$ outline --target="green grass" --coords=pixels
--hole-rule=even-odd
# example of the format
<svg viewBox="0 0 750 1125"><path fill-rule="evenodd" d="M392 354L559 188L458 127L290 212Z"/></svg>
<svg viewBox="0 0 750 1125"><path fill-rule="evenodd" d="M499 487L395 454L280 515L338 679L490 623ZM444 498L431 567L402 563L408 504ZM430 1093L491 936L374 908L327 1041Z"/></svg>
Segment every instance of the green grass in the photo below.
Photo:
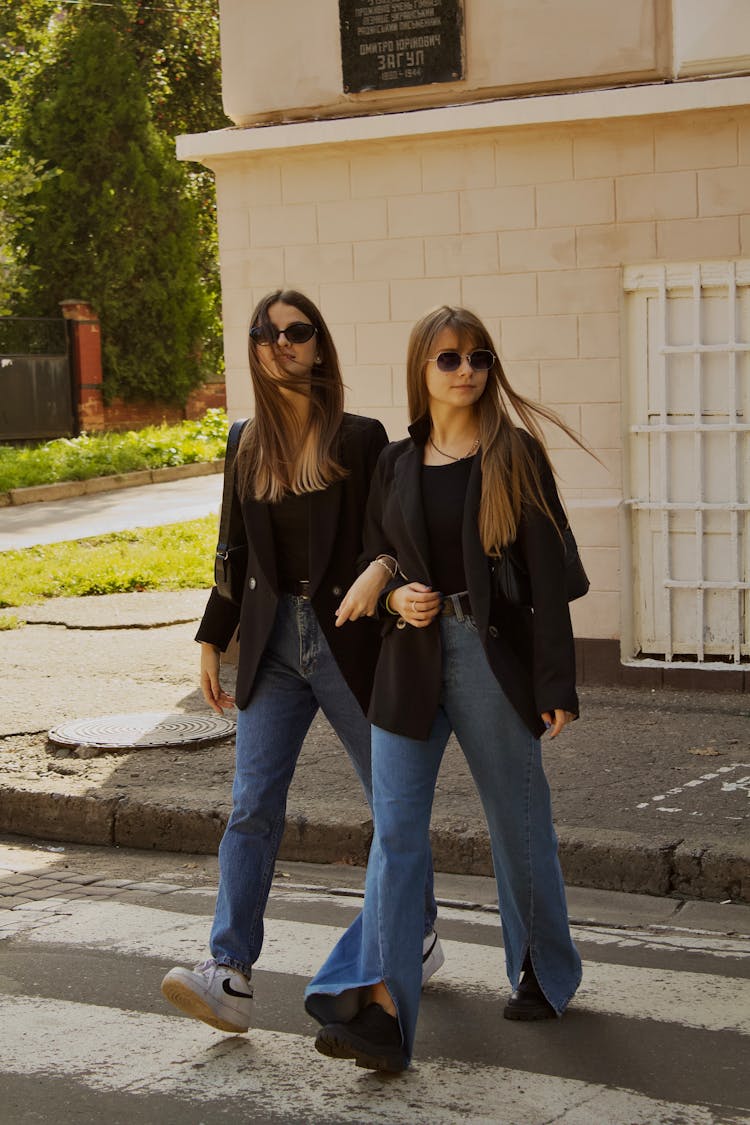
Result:
<svg viewBox="0 0 750 1125"><path fill-rule="evenodd" d="M16 615L9 614L0 616L0 631L8 631L22 627L26 623Z"/></svg>
<svg viewBox="0 0 750 1125"><path fill-rule="evenodd" d="M0 553L0 607L17 607L53 597L94 595L149 590L172 590L184 588L209 588L213 582L213 564L217 532L216 516L211 516L185 523L120 532L81 540Z"/></svg>
<svg viewBox="0 0 750 1125"><path fill-rule="evenodd" d="M82 434L76 438L61 438L38 445L26 446L0 445L0 491L61 481L80 480L138 470L151 469L214 460L224 456L228 424L225 411L211 408L201 419L173 425L150 426L142 430L123 433Z"/></svg>

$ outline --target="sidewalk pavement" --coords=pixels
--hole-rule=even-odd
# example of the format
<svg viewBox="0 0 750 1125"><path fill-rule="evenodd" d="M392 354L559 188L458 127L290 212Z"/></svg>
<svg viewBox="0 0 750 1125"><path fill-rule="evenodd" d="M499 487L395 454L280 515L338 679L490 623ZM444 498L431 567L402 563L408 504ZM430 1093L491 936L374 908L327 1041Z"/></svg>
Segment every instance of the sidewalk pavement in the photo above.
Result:
<svg viewBox="0 0 750 1125"><path fill-rule="evenodd" d="M192 639L208 592L180 591L55 600L12 612L29 622L24 628L0 632L3 687L0 717L0 832L85 844L203 853L215 852L230 808L233 750L231 738L204 748L179 747L108 752L89 757L48 743L47 731L65 720L143 711L205 711L197 684L198 651ZM746 695L586 687L581 690L582 718L544 749L567 884L656 895L750 902L750 702ZM324 719L318 718L305 744L291 791L281 857L288 861L365 863L372 828L368 810L340 745ZM491 863L483 815L460 750L450 743L438 782L432 826L436 870L468 875L490 875ZM232 667L223 672L229 687Z"/></svg>
<svg viewBox="0 0 750 1125"><path fill-rule="evenodd" d="M88 481L43 486L15 491L34 494L37 499L32 503L15 501L14 506L0 506L0 552L65 541L138 527L155 526L196 519L219 511L223 481L221 470L223 462L219 461L123 475L116 478L98 478ZM132 481L151 480L133 487Z"/></svg>

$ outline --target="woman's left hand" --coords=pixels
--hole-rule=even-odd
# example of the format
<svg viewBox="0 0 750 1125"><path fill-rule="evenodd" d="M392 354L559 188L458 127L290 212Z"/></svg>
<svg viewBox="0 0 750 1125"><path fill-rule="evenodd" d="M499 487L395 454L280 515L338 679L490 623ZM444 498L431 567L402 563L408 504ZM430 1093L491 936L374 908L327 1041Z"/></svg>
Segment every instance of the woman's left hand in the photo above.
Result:
<svg viewBox="0 0 750 1125"><path fill-rule="evenodd" d="M389 575L387 570L380 564L372 562L367 568L355 581L345 595L336 612L336 627L340 627L347 621L352 621L364 616L375 616L379 596L387 583Z"/></svg>
<svg viewBox="0 0 750 1125"><path fill-rule="evenodd" d="M541 714L542 719L547 727L547 732L551 738L555 737L561 732L565 725L575 720L576 716L572 713L561 709L555 709L554 713L548 711Z"/></svg>

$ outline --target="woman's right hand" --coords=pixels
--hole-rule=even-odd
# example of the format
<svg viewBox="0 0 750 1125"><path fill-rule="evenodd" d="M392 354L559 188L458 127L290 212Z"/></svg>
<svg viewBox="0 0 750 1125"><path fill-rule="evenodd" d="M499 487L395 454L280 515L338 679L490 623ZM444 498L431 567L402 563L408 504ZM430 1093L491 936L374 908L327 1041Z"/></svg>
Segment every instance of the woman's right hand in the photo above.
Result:
<svg viewBox="0 0 750 1125"><path fill-rule="evenodd" d="M223 715L224 707L235 707L234 698L222 690L220 682L220 650L213 645L205 642L201 642L200 673L200 684L203 696L207 704L220 715Z"/></svg>
<svg viewBox="0 0 750 1125"><path fill-rule="evenodd" d="M387 583L389 575L387 570L380 563L372 562L355 581L348 590L336 611L336 627L340 627L347 621L354 621L363 616L375 616L379 596Z"/></svg>
<svg viewBox="0 0 750 1125"><path fill-rule="evenodd" d="M413 627L420 628L428 626L441 611L442 601L441 595L424 584L412 582L395 589L389 594L388 603L390 611L396 614Z"/></svg>

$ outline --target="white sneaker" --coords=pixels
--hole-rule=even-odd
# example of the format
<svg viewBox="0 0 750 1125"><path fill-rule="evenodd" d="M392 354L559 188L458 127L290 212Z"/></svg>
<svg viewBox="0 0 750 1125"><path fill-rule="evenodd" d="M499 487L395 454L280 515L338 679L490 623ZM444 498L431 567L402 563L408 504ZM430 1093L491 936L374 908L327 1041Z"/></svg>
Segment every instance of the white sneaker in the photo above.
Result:
<svg viewBox="0 0 750 1125"><path fill-rule="evenodd" d="M245 1032L249 1030L253 992L251 984L242 973L227 966L218 964L211 958L195 966L194 971L178 967L168 971L161 984L161 992L167 1000L187 1015L200 1020L217 1029L229 1032Z"/></svg>
<svg viewBox="0 0 750 1125"><path fill-rule="evenodd" d="M438 971L445 961L445 956L439 939L437 933L433 930L423 938L422 986Z"/></svg>

